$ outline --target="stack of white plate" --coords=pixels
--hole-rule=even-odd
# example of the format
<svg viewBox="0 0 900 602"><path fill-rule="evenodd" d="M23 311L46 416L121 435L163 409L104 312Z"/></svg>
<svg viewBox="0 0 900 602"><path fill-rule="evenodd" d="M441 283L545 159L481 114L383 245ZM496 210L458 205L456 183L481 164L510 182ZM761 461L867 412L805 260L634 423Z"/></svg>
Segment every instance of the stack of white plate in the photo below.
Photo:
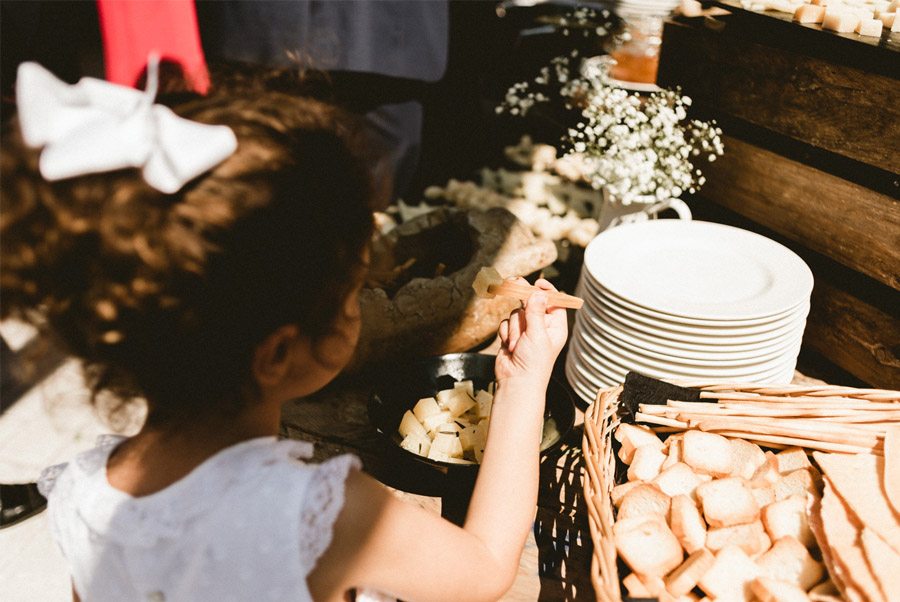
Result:
<svg viewBox="0 0 900 602"><path fill-rule="evenodd" d="M814 277L805 262L789 249L758 234L725 225L697 221L657 220L620 226L603 232L588 245L577 293L586 303L577 313L566 362L567 379L581 398L592 403L598 389L620 384L629 370L658 378L702 381L783 384L791 382L807 316Z"/></svg>
<svg viewBox="0 0 900 602"><path fill-rule="evenodd" d="M681 0L613 0L612 5L614 11L619 15L626 19L638 17L657 17L664 18L671 14L678 6Z"/></svg>

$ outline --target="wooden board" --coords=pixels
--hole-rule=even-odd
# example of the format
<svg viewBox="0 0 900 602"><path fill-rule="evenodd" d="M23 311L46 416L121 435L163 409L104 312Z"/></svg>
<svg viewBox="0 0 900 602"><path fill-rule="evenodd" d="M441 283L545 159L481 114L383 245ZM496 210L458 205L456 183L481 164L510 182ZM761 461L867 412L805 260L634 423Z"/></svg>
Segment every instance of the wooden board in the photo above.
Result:
<svg viewBox="0 0 900 602"><path fill-rule="evenodd" d="M797 50L772 47L768 38L745 31L739 22L728 22L721 31L669 22L665 27L659 67L659 83L665 86L679 86L698 104L722 114L731 115L756 125L891 173L900 173L900 82L896 78L809 55ZM890 65L899 64L896 53L887 53Z"/></svg>
<svg viewBox="0 0 900 602"><path fill-rule="evenodd" d="M900 53L900 33L884 29L881 37L861 36L855 33L839 33L824 29L821 24L808 23L804 24L793 22L793 14L776 11L757 11L745 9L739 0L713 0L712 4L722 7L740 16L744 16L755 21L762 27L775 27L775 23L792 28L781 30L789 34L805 36L821 45L832 45L838 53L843 50L860 50L855 45L871 48L871 51L861 50L867 54L863 55L872 60L887 59L885 53L875 54L880 51Z"/></svg>
<svg viewBox="0 0 900 602"><path fill-rule="evenodd" d="M886 313L879 308L869 304L847 291L841 289L824 279L818 279L812 297L812 305L803 342L808 345L856 376L881 388L900 389L900 317Z"/></svg>
<svg viewBox="0 0 900 602"><path fill-rule="evenodd" d="M900 202L881 194L732 137L725 136L725 155L703 168L708 180L702 191L703 196L838 262L878 280L895 289L900 289Z"/></svg>

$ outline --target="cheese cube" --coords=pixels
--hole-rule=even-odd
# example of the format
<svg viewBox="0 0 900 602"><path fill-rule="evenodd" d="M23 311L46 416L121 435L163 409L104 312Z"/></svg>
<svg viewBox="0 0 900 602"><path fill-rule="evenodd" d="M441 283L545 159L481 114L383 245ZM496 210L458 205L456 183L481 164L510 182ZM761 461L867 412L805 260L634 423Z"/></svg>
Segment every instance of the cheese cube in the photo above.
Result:
<svg viewBox="0 0 900 602"><path fill-rule="evenodd" d="M883 24L881 20L877 19L862 19L856 29L856 33L862 36L873 37L880 37L883 29Z"/></svg>
<svg viewBox="0 0 900 602"><path fill-rule="evenodd" d="M411 411L406 411L403 416L400 424L398 430L401 435L405 437L412 433L419 435L422 437L427 438L427 431Z"/></svg>
<svg viewBox="0 0 900 602"><path fill-rule="evenodd" d="M824 29L832 30L838 33L848 33L854 31L861 20L859 16L848 12L829 12L827 10L822 24Z"/></svg>
<svg viewBox="0 0 900 602"><path fill-rule="evenodd" d="M464 451L473 450L475 445L478 440L477 435L478 427L475 425L464 427L459 433L459 436L462 447Z"/></svg>
<svg viewBox="0 0 900 602"><path fill-rule="evenodd" d="M896 13L881 13L878 18L882 21L884 28L892 28L895 22L895 17Z"/></svg>
<svg viewBox="0 0 900 602"><path fill-rule="evenodd" d="M423 423L427 417L440 413L441 409L434 397L427 397L419 400L413 410L414 415L419 421Z"/></svg>
<svg viewBox="0 0 900 602"><path fill-rule="evenodd" d="M458 436L458 433L463 429L455 421L451 421L439 425L434 431L434 435L443 434Z"/></svg>
<svg viewBox="0 0 900 602"><path fill-rule="evenodd" d="M426 430L430 432L438 429L442 425L452 422L452 414L448 411L441 411L436 414L430 415L423 420L422 423Z"/></svg>
<svg viewBox="0 0 900 602"><path fill-rule="evenodd" d="M439 433L435 437L431 445L430 451L437 453L443 454L447 456L461 458L463 454L463 450L459 438L456 434L448 434Z"/></svg>
<svg viewBox="0 0 900 602"><path fill-rule="evenodd" d="M461 389L471 397L475 397L473 382L470 380L457 381L459 382L454 383L454 389Z"/></svg>
<svg viewBox="0 0 900 602"><path fill-rule="evenodd" d="M900 19L895 18L891 26L890 31L892 32L896 32L900 31Z"/></svg>
<svg viewBox="0 0 900 602"><path fill-rule="evenodd" d="M427 435L420 435L416 433L410 433L400 442L400 447L421 456L428 456L431 445L431 441Z"/></svg>
<svg viewBox="0 0 900 602"><path fill-rule="evenodd" d="M769 10L782 12L793 13L793 4L788 0L767 0L765 3L765 10Z"/></svg>
<svg viewBox="0 0 900 602"><path fill-rule="evenodd" d="M475 397L475 399L477 406L476 413L479 418L486 418L490 416L492 405L493 395L484 391L478 391Z"/></svg>
<svg viewBox="0 0 900 602"><path fill-rule="evenodd" d="M818 6L807 4L805 4L798 7L794 14L793 20L802 23L821 23L823 22L826 10L824 6Z"/></svg>
<svg viewBox="0 0 900 602"><path fill-rule="evenodd" d="M444 408L449 411L454 418L458 417L470 409L476 406L476 400L468 394L464 388L453 389L451 394L443 403Z"/></svg>

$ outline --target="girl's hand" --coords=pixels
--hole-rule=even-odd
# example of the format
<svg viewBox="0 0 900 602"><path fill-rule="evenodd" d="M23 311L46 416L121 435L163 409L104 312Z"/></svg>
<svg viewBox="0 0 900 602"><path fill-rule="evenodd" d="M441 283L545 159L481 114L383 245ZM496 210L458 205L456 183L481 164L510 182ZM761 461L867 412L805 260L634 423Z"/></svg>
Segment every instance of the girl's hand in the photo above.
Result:
<svg viewBox="0 0 900 602"><path fill-rule="evenodd" d="M555 361L567 338L567 321L565 308L547 307L547 294L537 291L524 303L524 308L513 311L508 319L501 322L499 332L501 347L496 360L495 371L498 381L507 379L523 377L537 378L545 381L549 379ZM534 285L544 291L556 291L555 287L545 279L538 279ZM527 283L524 279L520 278L521 283Z"/></svg>

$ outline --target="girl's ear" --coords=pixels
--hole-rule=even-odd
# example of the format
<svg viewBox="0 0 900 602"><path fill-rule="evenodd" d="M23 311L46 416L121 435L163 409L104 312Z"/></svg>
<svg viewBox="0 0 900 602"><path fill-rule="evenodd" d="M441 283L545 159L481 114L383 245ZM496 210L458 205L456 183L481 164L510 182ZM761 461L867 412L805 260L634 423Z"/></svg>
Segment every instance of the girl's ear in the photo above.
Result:
<svg viewBox="0 0 900 602"><path fill-rule="evenodd" d="M299 328L295 325L289 324L280 327L260 343L255 350L252 367L254 379L261 387L269 387L278 385L292 372L293 356L292 350L300 338Z"/></svg>

